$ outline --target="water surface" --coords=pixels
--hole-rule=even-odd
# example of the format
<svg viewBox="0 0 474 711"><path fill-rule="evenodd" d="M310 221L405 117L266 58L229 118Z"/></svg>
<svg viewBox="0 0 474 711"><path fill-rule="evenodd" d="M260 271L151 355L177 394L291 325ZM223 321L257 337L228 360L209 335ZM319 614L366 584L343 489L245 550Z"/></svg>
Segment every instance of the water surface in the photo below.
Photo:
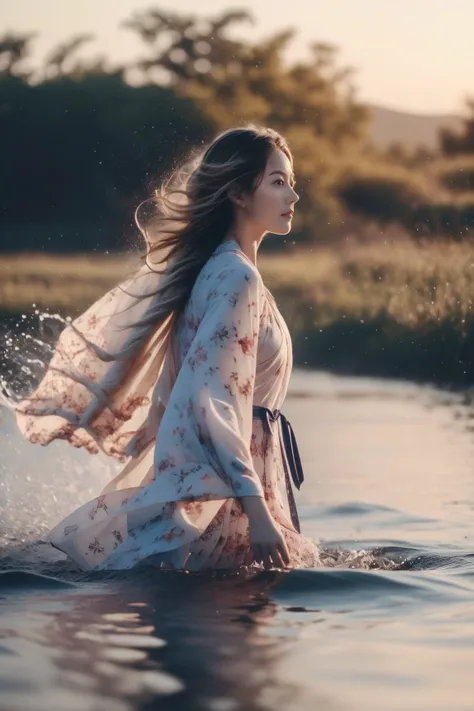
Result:
<svg viewBox="0 0 474 711"><path fill-rule="evenodd" d="M60 711L159 709L226 711L275 709L453 711L474 709L474 529L473 416L470 398L408 383L346 378L295 370L284 410L297 435L306 477L298 499L304 533L321 542L325 564L322 569L233 574L186 574L143 568L120 574L82 575L58 552L40 540L51 525L98 492L115 471L115 463L77 451L60 441L42 449L20 439L8 408L0 408L0 709Z"/></svg>

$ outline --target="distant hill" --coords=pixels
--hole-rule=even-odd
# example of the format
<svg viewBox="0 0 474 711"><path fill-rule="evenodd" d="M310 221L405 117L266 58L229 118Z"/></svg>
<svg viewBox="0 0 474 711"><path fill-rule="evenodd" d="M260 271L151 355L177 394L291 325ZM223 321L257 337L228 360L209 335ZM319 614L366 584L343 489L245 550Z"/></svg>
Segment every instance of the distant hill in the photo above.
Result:
<svg viewBox="0 0 474 711"><path fill-rule="evenodd" d="M370 105L373 115L373 119L371 127L371 135L376 146L384 147L393 142L401 142L411 147L423 145L434 149L437 145L438 130L443 126L447 126L452 129L459 129L462 124L461 118L454 115L444 115L414 114L385 108L380 106Z"/></svg>

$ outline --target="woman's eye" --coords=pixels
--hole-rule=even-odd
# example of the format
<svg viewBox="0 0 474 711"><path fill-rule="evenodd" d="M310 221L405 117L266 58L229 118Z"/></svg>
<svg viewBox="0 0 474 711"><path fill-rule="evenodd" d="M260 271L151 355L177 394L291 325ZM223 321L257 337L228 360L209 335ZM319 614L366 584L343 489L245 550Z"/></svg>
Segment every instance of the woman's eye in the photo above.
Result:
<svg viewBox="0 0 474 711"><path fill-rule="evenodd" d="M276 184L284 184L284 181L280 178L276 180L275 183Z"/></svg>

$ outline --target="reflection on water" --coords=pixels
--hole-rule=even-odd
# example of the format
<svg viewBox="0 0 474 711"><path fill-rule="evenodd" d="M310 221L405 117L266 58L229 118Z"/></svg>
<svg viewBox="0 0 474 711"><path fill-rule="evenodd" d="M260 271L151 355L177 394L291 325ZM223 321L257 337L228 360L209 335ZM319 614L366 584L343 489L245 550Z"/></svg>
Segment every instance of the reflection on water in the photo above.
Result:
<svg viewBox="0 0 474 711"><path fill-rule="evenodd" d="M32 600L4 598L2 608L8 608L9 623L15 632L5 630L3 643L8 662L0 673L1 700L25 709L35 699L35 708L90 709L100 696L102 708L154 708L152 701L158 698L162 709L259 709L261 691L269 688L282 697L298 690L288 688L275 677L275 663L285 652L285 645L264 631L275 615L276 605L267 594L284 573L271 573L249 580L242 576L202 576L157 572L153 575L118 584L114 592L98 586L82 586L80 595L76 590ZM27 659L41 658L28 684L8 688L8 679L17 676Z"/></svg>
<svg viewBox="0 0 474 711"><path fill-rule="evenodd" d="M35 576L21 578L21 590L15 590L15 573L0 575L0 591L6 593L0 603L1 648L0 683L0 708L44 710L143 709L213 709L259 710L279 708L306 709L447 709L472 709L462 699L471 699L469 670L474 660L474 614L472 573L449 580L418 573L394 573L353 570L324 570L224 575L184 574L145 570L110 583L90 583L37 593ZM456 688L451 696L446 690L446 669ZM11 577L7 591L1 578ZM435 668L438 676L429 677ZM456 705L447 702L457 697Z"/></svg>

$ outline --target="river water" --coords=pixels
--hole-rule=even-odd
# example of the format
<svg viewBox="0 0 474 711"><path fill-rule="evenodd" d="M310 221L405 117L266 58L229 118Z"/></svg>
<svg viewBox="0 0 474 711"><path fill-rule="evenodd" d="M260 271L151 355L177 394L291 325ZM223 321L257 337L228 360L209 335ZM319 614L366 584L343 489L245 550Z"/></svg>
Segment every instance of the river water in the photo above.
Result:
<svg viewBox="0 0 474 711"><path fill-rule="evenodd" d="M10 410L0 407L0 710L99 711L150 709L225 711L273 709L455 711L474 709L474 412L468 395L448 393L407 383L341 377L295 369L284 410L296 433L307 479L297 497L304 533L320 542L326 564L318 570L270 571L257 574L186 574L145 568L119 575L79 575L62 555L40 540L50 525L93 496L115 471L113 464L57 442L46 448L36 447L18 437Z"/></svg>

